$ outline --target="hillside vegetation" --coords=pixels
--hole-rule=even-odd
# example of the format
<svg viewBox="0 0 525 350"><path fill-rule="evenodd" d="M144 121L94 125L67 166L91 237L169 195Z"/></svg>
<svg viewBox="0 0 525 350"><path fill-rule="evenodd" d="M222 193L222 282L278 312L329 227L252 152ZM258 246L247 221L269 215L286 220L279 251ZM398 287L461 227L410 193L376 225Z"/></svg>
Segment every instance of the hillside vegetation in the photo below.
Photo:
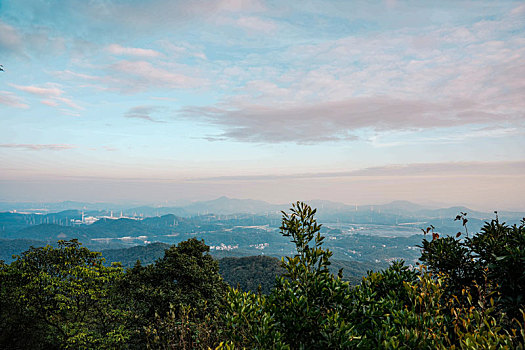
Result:
<svg viewBox="0 0 525 350"><path fill-rule="evenodd" d="M304 203L297 203L282 217L281 233L295 245L295 255L283 258L281 267L273 260L262 257L226 260L226 266L239 277L269 272L279 275L271 286L260 286L269 289L268 294L254 291L253 285L244 285L242 289L229 287L221 276L218 261L212 258L204 241L193 238L169 247L161 258L148 265L137 263L127 270L118 264L105 265L101 253L90 251L75 240L58 242L57 247L30 248L9 264L0 263L0 348L11 349L27 348L36 349L90 348L157 349L353 349L523 349L525 342L525 224L508 226L497 218L486 223L478 234L458 233L456 237L441 237L430 229L421 243L421 264L413 270L398 260L380 272L370 272L356 287L343 279L343 272L331 273L332 252L324 247L324 237L315 218L316 211ZM266 266L266 271L257 271L259 266ZM459 217L467 228L465 216Z"/></svg>

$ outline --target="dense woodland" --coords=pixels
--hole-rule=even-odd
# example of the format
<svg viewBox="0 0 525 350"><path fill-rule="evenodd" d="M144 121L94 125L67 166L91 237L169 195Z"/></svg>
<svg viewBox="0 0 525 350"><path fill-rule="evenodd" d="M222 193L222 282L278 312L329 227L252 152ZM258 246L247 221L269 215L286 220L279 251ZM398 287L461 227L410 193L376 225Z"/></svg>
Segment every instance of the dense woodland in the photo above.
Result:
<svg viewBox="0 0 525 350"><path fill-rule="evenodd" d="M258 257L242 261L238 259L222 260L221 269L229 269L228 278L246 283L231 287L221 276L218 262L209 253L209 247L202 241L193 238L169 247L161 258L150 264L137 263L129 269L117 264L105 265L101 253L89 250L75 240L61 241L56 245L29 249L10 263L0 262L0 348L13 349L112 348L151 349L317 349L321 348L406 349L468 349L525 348L525 222L510 227L496 218L483 226L479 233L470 234L465 216L460 216L466 231L442 238L429 227L421 244L420 265L412 269L399 260L380 272L370 272L355 286L343 279L343 272L331 273L332 252L324 248L321 227L315 219L315 210L302 203L297 203L282 218L281 233L295 245L296 255L283 258L281 267L270 258ZM264 281L276 279L257 288L246 276L257 275Z"/></svg>

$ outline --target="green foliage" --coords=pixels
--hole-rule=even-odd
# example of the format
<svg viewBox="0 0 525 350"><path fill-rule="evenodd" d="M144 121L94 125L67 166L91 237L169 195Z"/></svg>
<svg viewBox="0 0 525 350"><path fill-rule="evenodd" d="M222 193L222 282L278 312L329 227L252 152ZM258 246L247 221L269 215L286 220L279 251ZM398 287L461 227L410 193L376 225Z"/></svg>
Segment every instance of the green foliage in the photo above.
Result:
<svg viewBox="0 0 525 350"><path fill-rule="evenodd" d="M232 258L223 258L219 260L220 272L225 282L231 286L236 287L244 291L258 292L260 290L264 294L268 295L275 284L276 278L284 272L279 259L273 257L263 256L248 256L250 257Z"/></svg>
<svg viewBox="0 0 525 350"><path fill-rule="evenodd" d="M183 315L186 307L190 307L192 317L196 320L204 320L209 314L214 314L223 303L226 290L226 285L220 276L218 263L208 254L209 248L204 242L196 239L190 239L166 250L164 256L151 265L145 266L138 264L127 272L120 286L120 294L123 305L130 310L133 316L130 327L136 330L134 341L139 348L146 340L144 329L153 324L158 324L157 333L166 332L161 329L163 324L173 328L171 321L176 316ZM154 331L150 329L150 333Z"/></svg>
<svg viewBox="0 0 525 350"><path fill-rule="evenodd" d="M345 348L357 339L353 334L353 326L344 320L345 304L349 289L349 284L332 275L328 269L331 252L322 248L323 237L320 233L321 226L314 220L315 211L305 204L297 202L291 209L291 214L284 213L281 232L284 236L289 237L296 246L297 252L296 256L283 259L284 275L277 279L276 286L268 297L234 290L228 294L228 304L225 316L226 334L230 335L229 339L238 346L250 348L291 348L295 349L318 348Z"/></svg>
<svg viewBox="0 0 525 350"><path fill-rule="evenodd" d="M316 210L303 203L298 202L292 206L290 215L283 212L281 232L286 237L290 237L292 242L296 245L297 254L293 257L288 257L282 262L286 272L278 280L275 288L270 297L270 309L274 316L286 343L295 348L318 348L347 347L354 340L353 333L353 326L344 321L345 304L350 286L339 277L333 276L329 270L331 252L322 248L324 238L320 232L321 227L314 218Z"/></svg>
<svg viewBox="0 0 525 350"><path fill-rule="evenodd" d="M432 241L423 241L422 260L429 264L428 270L423 265L417 270L410 269L401 261L393 263L387 270L370 273L355 289L329 272L331 252L322 248L323 238L314 216L316 211L301 202L291 208L291 214L284 213L281 232L296 245L297 255L283 259L284 274L276 281L276 286L267 297L235 290L230 291L224 319L224 335L228 346L247 348L280 348L303 349L336 348L393 349L468 349L523 348L524 340L523 314L511 321L505 311L509 310L503 295L510 295L514 304L519 298L517 292L522 290L523 258L522 227L507 227L496 221L486 225L480 234L463 241L449 237L441 238L434 232ZM502 297L496 299L495 288ZM510 262L508 266L499 262Z"/></svg>
<svg viewBox="0 0 525 350"><path fill-rule="evenodd" d="M451 322L453 326L451 332L457 344L450 344L450 349L524 349L524 323L513 325L517 326L510 329L506 329L505 315L498 312L494 299L494 292L486 296L482 286L476 285L476 291L478 294L478 303L474 302L471 291L465 289L461 292L467 302L460 302L456 295L451 301L454 305L451 309L452 318ZM521 320L525 319L522 311ZM517 333L518 328L521 328L521 332Z"/></svg>
<svg viewBox="0 0 525 350"><path fill-rule="evenodd" d="M250 292L245 292L235 289L230 289L227 296L223 318L226 339L241 348L268 349L289 349L289 346L283 343L282 334L278 331L278 326L274 317L270 310L267 297L261 294L257 294Z"/></svg>
<svg viewBox="0 0 525 350"><path fill-rule="evenodd" d="M515 225L510 227L501 222L496 218L483 226L480 233L467 241L467 245L471 248L475 256L475 260L483 269L487 271L488 277L492 284L497 285L497 290L500 295L500 301L505 311L512 317L516 317L520 315L519 310L525 307L525 221L522 221L520 226Z"/></svg>
<svg viewBox="0 0 525 350"><path fill-rule="evenodd" d="M99 253L84 248L75 240L58 242L58 248L50 247L32 248L22 254L10 265L1 265L1 301L2 305L1 326L1 343L4 348L26 347L35 349L44 348L113 348L123 346L129 337L129 332L123 328L125 313L114 307L115 292L114 288L123 275L122 269L116 266L105 267Z"/></svg>
<svg viewBox="0 0 525 350"><path fill-rule="evenodd" d="M31 248L9 265L0 262L0 347L8 349L13 348L51 349L56 348L144 348L148 345L153 347L206 348L218 342L218 307L222 305L226 287L219 274L217 262L207 253L210 248L201 241L192 239L166 250L164 257L151 266L143 267L139 264L125 273L120 266L105 267L100 254L79 246L77 241L59 241L58 247Z"/></svg>
<svg viewBox="0 0 525 350"><path fill-rule="evenodd" d="M369 348L379 348L384 342L393 340L393 335L399 335L402 327L407 328L409 324L405 324L407 320L417 318L412 307L413 302L407 286L416 286L417 273L411 270L401 262L394 262L389 268L384 271L369 274L360 285L353 289L349 294L350 303L348 316L352 324L356 324L356 331L362 338L359 346Z"/></svg>
<svg viewBox="0 0 525 350"><path fill-rule="evenodd" d="M208 349L219 342L221 333L220 325L217 321L218 315L209 313L203 318L196 317L195 309L190 306L183 305L179 310L177 315L174 307L170 307L169 312L164 316L156 315L154 320L146 326L144 330L146 337L146 348L151 349Z"/></svg>
<svg viewBox="0 0 525 350"><path fill-rule="evenodd" d="M472 289L478 284L482 284L485 294L489 293L494 289L499 293L498 305L511 319L520 315L519 310L525 306L525 221L519 226L515 225L510 227L504 223L500 223L497 217L489 222L485 223L480 232L472 237L463 240L456 237L450 237L438 238L431 241L423 240L421 261L427 264L430 271L443 273L447 279L447 288L448 296L462 296L463 288ZM483 283L487 279L490 283Z"/></svg>
<svg viewBox="0 0 525 350"><path fill-rule="evenodd" d="M472 287L475 280L479 280L482 276L483 270L481 265L474 259L473 252L465 242L454 237L446 236L448 237L437 238L430 241L424 239L422 243L422 253L420 259L428 266L430 271L443 273L446 277L449 292L449 296L458 295L465 286Z"/></svg>
<svg viewBox="0 0 525 350"><path fill-rule="evenodd" d="M197 239L191 239L166 249L163 257L146 267L138 264L124 272L120 266L105 266L100 254L81 247L77 241L60 241L57 247L30 248L9 265L0 260L0 347L7 349L117 348L158 349L472 349L523 349L525 342L525 240L524 223L510 227L496 219L484 225L480 233L465 238L441 237L433 231L432 241L423 240L421 260L427 264L416 269L406 266L403 261L394 261L385 271L369 272L355 288L342 279L342 270L336 276L330 272L332 252L324 248L321 227L315 219L315 210L298 201L283 217L281 233L295 244L296 255L284 258L273 289L267 294L228 288L220 276L218 262L209 255L209 247ZM256 257L241 269L236 264L241 259L227 260L231 269L240 272L236 278L254 281L247 276L260 274L265 281L276 266L272 259ZM459 216L466 230L466 212Z"/></svg>

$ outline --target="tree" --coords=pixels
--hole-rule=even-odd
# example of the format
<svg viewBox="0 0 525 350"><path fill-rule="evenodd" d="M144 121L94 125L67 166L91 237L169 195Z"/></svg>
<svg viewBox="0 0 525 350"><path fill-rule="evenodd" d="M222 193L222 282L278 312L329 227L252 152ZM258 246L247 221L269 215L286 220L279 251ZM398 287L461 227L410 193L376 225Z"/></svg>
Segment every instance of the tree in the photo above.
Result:
<svg viewBox="0 0 525 350"><path fill-rule="evenodd" d="M245 293L235 290L229 293L225 316L226 332L231 340L239 347L256 348L263 349L268 348L279 349L346 348L357 341L353 333L353 326L344 320L350 283L342 281L341 276L333 276L329 271L331 252L322 248L324 238L320 233L321 227L314 218L316 210L298 201L290 210L290 214L283 212L281 235L290 238L296 246L297 254L293 257L287 257L281 261L285 272L276 282L276 286L268 297L249 292Z"/></svg>
<svg viewBox="0 0 525 350"><path fill-rule="evenodd" d="M116 307L114 301L117 294L114 289L118 280L122 278L123 272L119 266L105 267L100 253L83 248L77 240L58 241L58 247L47 246L38 248L32 248L25 252L9 265L2 264L0 273L2 309L1 322L1 343L4 348L31 348L35 349L62 348L112 348L120 346L125 343L129 336L124 327L124 313Z"/></svg>
<svg viewBox="0 0 525 350"><path fill-rule="evenodd" d="M511 227L499 221L498 217L484 224L480 232L469 238L449 237L436 238L431 241L424 239L422 243L422 255L420 260L426 264L431 272L444 274L447 279L447 286L448 295L462 296L462 289L480 289L480 293L473 295L475 300L494 291L500 295L500 306L510 319L521 316L520 309L525 307L525 223L523 219L520 226L515 225Z"/></svg>
<svg viewBox="0 0 525 350"><path fill-rule="evenodd" d="M218 262L209 253L209 246L205 245L204 241L193 238L166 249L164 256L153 264L144 267L138 263L132 269L128 270L119 288L123 305L134 314L132 328L136 330L136 337L134 341L140 349L147 340L144 330L149 327L148 334L168 332L164 327L174 327L181 316L191 314L192 321L197 323L210 315L214 316L219 307L223 304L227 286L220 275Z"/></svg>
<svg viewBox="0 0 525 350"><path fill-rule="evenodd" d="M290 214L283 212L281 234L286 237L290 237L292 242L295 243L297 252L294 257L287 257L282 261L285 272L278 280L275 288L270 295L270 303L272 312L286 343L295 348L321 348L348 347L353 340L353 326L344 321L346 296L350 289L349 283L342 280L342 270L337 277L332 275L329 270L331 251L322 248L324 238L320 233L321 225L317 223L315 216L316 210L302 202L297 202L290 210Z"/></svg>

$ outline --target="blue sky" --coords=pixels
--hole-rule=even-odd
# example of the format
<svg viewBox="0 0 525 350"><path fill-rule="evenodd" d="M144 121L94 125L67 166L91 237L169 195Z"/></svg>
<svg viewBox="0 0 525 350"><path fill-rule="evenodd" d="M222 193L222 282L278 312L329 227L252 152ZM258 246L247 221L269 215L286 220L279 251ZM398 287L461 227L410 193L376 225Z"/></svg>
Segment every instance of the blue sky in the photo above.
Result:
<svg viewBox="0 0 525 350"><path fill-rule="evenodd" d="M318 198L359 204L385 202L396 199L466 205L487 209L525 209L525 135L525 3L518 1L304 1L300 2L241 0L201 1L142 0L138 1L76 1L0 0L0 58L5 70L0 77L0 201L46 201L73 200L162 203L183 199L207 199L222 195L241 198L255 198L280 203Z"/></svg>

